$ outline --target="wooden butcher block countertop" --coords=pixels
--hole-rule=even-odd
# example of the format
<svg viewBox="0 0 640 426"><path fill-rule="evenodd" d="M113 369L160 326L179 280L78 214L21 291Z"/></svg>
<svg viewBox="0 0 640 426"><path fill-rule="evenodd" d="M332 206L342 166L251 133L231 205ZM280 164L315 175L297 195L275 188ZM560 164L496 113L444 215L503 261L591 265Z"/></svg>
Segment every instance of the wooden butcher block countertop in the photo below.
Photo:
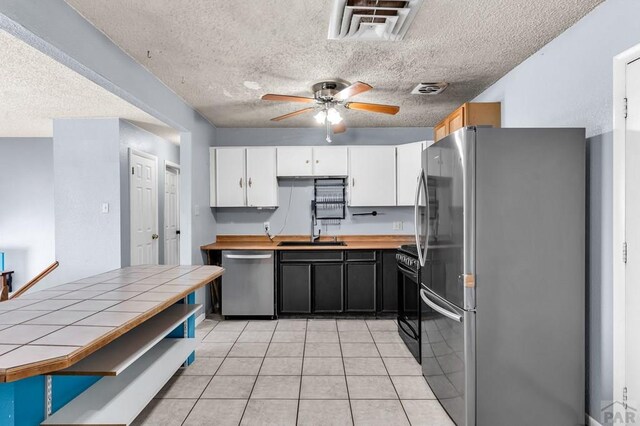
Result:
<svg viewBox="0 0 640 426"><path fill-rule="evenodd" d="M0 382L8 382L32 376L54 372L71 366L174 304L199 288L209 283L223 274L224 269L216 266L184 266L144 265L124 268L38 291L29 292L12 300L0 302Z"/></svg>
<svg viewBox="0 0 640 426"><path fill-rule="evenodd" d="M311 245L279 246L278 244L283 241L309 241L311 237L299 235L283 236L274 237L272 241L265 235L219 235L216 242L207 245L201 246L201 250L356 250L360 249L369 250L375 250L396 249L404 244L415 244L415 238L411 235L345 235L335 237L339 241L343 241L347 245ZM319 241L333 241L334 237L329 236L322 236Z"/></svg>

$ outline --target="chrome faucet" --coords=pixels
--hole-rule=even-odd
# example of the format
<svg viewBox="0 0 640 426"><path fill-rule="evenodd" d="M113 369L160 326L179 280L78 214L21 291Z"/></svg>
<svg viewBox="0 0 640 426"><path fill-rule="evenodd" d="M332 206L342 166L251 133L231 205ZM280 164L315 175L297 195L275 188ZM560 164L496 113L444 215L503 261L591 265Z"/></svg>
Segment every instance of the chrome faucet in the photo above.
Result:
<svg viewBox="0 0 640 426"><path fill-rule="evenodd" d="M319 239L321 234L321 229L318 229L318 233L316 236L315 231L315 227L317 223L315 212L315 201L311 201L311 234L310 239L311 243L313 243Z"/></svg>

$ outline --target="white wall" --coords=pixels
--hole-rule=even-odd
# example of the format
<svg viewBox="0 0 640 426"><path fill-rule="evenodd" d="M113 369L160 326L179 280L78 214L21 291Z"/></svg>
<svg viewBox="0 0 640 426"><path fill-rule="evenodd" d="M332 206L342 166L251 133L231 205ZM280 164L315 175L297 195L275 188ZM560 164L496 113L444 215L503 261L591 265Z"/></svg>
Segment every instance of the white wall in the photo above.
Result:
<svg viewBox="0 0 640 426"><path fill-rule="evenodd" d="M55 119L53 125L54 132L53 145L55 212L55 252L60 265L53 276L55 283L67 282L121 267L120 175L119 142L119 119L115 118L106 119ZM102 203L109 203L109 212L105 214L101 212Z"/></svg>
<svg viewBox="0 0 640 426"><path fill-rule="evenodd" d="M310 204L313 197L313 179L279 179L279 208L272 210L260 210L253 208L216 208L212 209L216 218L218 234L236 234L240 235L255 234L263 234L263 225L265 221L270 222L271 233L285 235L305 235L311 233L311 215ZM333 235L402 234L413 234L413 207L376 207L374 208L347 208L346 217L339 225L327 225L322 227L323 234ZM318 127L314 128L217 128L216 146L271 146L326 145L324 129ZM392 145L432 139L433 129L429 127L405 127L403 128L353 128L342 134L335 135L332 145ZM352 213L372 211L378 211L378 216L352 216ZM394 230L392 224L397 221L403 223L403 230Z"/></svg>
<svg viewBox="0 0 640 426"><path fill-rule="evenodd" d="M607 0L577 23L529 58L477 97L475 101L502 101L502 122L504 127L585 127L587 132L588 168L588 281L588 413L602 423L601 407L613 398L612 317L612 118L612 62L615 55L640 42L640 3L636 0Z"/></svg>
<svg viewBox="0 0 640 426"><path fill-rule="evenodd" d="M0 212L0 251L6 252L5 265L6 269L15 271L14 278L14 289L18 288L55 261L54 248L54 234L53 143L52 138L0 138L0 193L2 197Z"/></svg>

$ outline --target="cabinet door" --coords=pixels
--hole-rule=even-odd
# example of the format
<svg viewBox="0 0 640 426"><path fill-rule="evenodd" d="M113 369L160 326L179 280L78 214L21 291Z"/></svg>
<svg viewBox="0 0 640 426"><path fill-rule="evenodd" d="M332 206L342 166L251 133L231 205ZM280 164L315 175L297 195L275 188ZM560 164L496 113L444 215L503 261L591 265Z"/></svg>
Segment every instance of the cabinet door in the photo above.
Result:
<svg viewBox="0 0 640 426"><path fill-rule="evenodd" d="M217 204L216 187L216 148L210 148L210 156L209 160L210 170L210 206L215 208Z"/></svg>
<svg viewBox="0 0 640 426"><path fill-rule="evenodd" d="M444 121L437 125L434 129L434 137L435 141L437 141L445 137L448 133L447 124L447 120L444 120Z"/></svg>
<svg viewBox="0 0 640 426"><path fill-rule="evenodd" d="M465 125L464 121L464 117L465 107L461 106L450 115L447 119L448 124L447 125L450 134L461 128Z"/></svg>
<svg viewBox="0 0 640 426"><path fill-rule="evenodd" d="M376 293L377 263L353 263L346 265L347 269L347 290L346 295L348 312L374 312L376 309Z"/></svg>
<svg viewBox="0 0 640 426"><path fill-rule="evenodd" d="M313 312L343 312L343 264L315 264L313 267L313 283L314 305Z"/></svg>
<svg viewBox="0 0 640 426"><path fill-rule="evenodd" d="M280 313L311 313L311 264L281 264L280 269Z"/></svg>
<svg viewBox="0 0 640 426"><path fill-rule="evenodd" d="M422 156L422 152L424 148L424 142L417 142L397 146L397 206L413 206L415 201L415 195L418 176L422 167L421 162Z"/></svg>
<svg viewBox="0 0 640 426"><path fill-rule="evenodd" d="M253 207L274 207L278 205L278 189L276 173L276 148L272 147L266 148L246 148L246 155L247 198L247 205Z"/></svg>
<svg viewBox="0 0 640 426"><path fill-rule="evenodd" d="M386 250L382 252L382 278L380 281L380 289L379 312L384 313L395 313L398 309L398 273L396 257L396 250Z"/></svg>
<svg viewBox="0 0 640 426"><path fill-rule="evenodd" d="M314 176L348 176L348 162L347 147L313 147L313 172Z"/></svg>
<svg viewBox="0 0 640 426"><path fill-rule="evenodd" d="M363 147L349 147L349 187L350 191L349 206L394 206L396 202L396 162L394 146L363 146Z"/></svg>
<svg viewBox="0 0 640 426"><path fill-rule="evenodd" d="M245 189L246 185L245 172L245 148L216 148L216 183L217 207L237 207L246 205Z"/></svg>
<svg viewBox="0 0 640 426"><path fill-rule="evenodd" d="M312 147L277 147L277 177L288 177L311 176L313 175L312 161Z"/></svg>

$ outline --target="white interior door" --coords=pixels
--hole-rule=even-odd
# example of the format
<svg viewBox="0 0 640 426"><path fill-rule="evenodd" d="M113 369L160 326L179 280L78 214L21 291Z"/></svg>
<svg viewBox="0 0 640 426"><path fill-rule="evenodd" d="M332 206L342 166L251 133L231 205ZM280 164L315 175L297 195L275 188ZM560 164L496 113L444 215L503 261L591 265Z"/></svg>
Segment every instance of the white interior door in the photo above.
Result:
<svg viewBox="0 0 640 426"><path fill-rule="evenodd" d="M130 168L132 173L130 177L131 238L131 265L158 264L158 237L157 166L157 159L149 155L130 151Z"/></svg>
<svg viewBox="0 0 640 426"><path fill-rule="evenodd" d="M165 186L164 209L164 264L169 265L178 265L180 260L179 249L180 232L179 227L179 170L174 167L167 166L165 170Z"/></svg>
<svg viewBox="0 0 640 426"><path fill-rule="evenodd" d="M626 78L627 113L626 124L625 147L625 237L627 244L627 260L625 268L625 311L626 315L625 333L626 347L625 364L627 396L628 405L636 409L640 409L640 338L640 282L638 278L640 274L640 169L638 165L640 161L640 59L627 65Z"/></svg>

